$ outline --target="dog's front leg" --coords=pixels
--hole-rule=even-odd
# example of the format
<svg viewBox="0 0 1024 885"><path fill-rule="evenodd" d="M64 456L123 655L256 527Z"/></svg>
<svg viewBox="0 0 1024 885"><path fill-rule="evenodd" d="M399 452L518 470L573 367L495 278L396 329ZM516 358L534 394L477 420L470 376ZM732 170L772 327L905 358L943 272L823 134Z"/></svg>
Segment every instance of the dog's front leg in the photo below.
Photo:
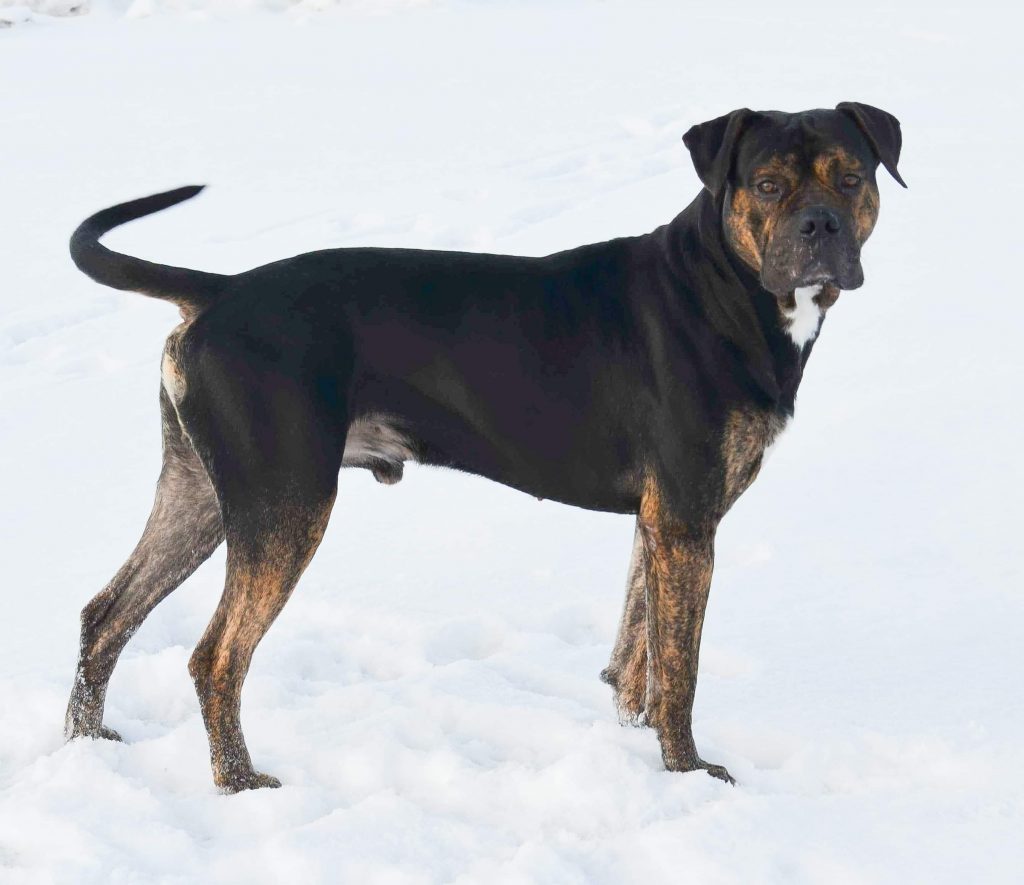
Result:
<svg viewBox="0 0 1024 885"><path fill-rule="evenodd" d="M647 666L646 637L647 627L644 547L639 522L636 527L627 583L625 604L616 641L609 664L601 673L601 679L613 687L620 723L634 725L647 724L644 714L647 685Z"/></svg>
<svg viewBox="0 0 1024 885"><path fill-rule="evenodd" d="M647 607L647 657L648 661L646 709L648 721L657 731L666 768L672 771L706 770L712 776L735 783L724 766L707 763L698 756L692 732L692 710L695 695L700 639L713 568L714 527L693 525L676 518L661 502L660 495L652 494L644 498L639 522L645 553Z"/></svg>

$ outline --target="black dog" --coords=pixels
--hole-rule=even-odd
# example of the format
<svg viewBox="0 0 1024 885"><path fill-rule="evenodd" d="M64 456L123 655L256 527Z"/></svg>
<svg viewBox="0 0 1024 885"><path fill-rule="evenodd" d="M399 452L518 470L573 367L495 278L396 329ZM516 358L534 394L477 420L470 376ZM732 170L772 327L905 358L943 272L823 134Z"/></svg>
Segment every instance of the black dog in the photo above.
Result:
<svg viewBox="0 0 1024 885"><path fill-rule="evenodd" d="M605 680L614 687L621 716L656 727L668 770L702 770L731 781L725 768L701 760L690 731L699 642L711 577L716 526L759 471L763 452L791 416L802 372L825 313L842 291L863 284L859 253L878 216L877 163L899 180L900 124L888 113L856 103L792 114L741 110L692 128L683 138L705 188L677 218L650 234L590 245L542 258L378 248L337 249L300 255L231 277L165 266L108 251L97 240L113 227L192 198L201 188L184 188L109 208L83 222L70 241L78 268L100 283L173 301L185 318L167 340L162 366L163 465L152 513L137 548L115 577L83 610L80 658L67 716L67 736L118 737L102 723L106 687L120 651L148 613L227 539L227 578L223 597L189 664L208 731L215 783L230 792L279 782L254 770L240 728L240 691L255 648L285 603L325 532L341 466L368 467L381 482L398 482L406 459L475 473L531 494L585 508L639 515L624 617Z"/></svg>

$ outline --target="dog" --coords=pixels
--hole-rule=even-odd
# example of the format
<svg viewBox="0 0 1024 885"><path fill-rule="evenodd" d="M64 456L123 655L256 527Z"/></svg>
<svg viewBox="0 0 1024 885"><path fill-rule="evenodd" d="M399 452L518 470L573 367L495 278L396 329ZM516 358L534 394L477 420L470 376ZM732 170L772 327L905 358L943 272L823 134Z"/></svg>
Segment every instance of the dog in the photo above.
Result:
<svg viewBox="0 0 1024 885"><path fill-rule="evenodd" d="M388 248L344 248L306 253L232 276L167 266L112 252L98 242L112 228L190 199L202 189L191 186L113 206L88 218L71 236L71 254L78 267L96 282L174 302L184 318L167 339L161 366L162 465L153 509L137 547L109 584L82 611L80 654L66 719L66 737L120 738L102 722L106 688L120 652L149 612L226 540L227 570L224 594L189 663L209 738L214 783L227 793L280 784L254 768L240 728L241 690L254 650L288 599L324 535L342 466L369 469L382 484L399 482L406 461L466 470L535 496L589 509L637 515L623 620L603 679L612 686L621 719L655 728L667 770L700 771L733 783L727 769L699 757L691 729L700 637L711 582L715 528L759 472L764 452L792 417L798 386L826 313L841 294L862 286L861 249L878 219L878 164L899 182L900 124L890 113L848 101L835 108L792 113L739 110L691 128L683 138L704 188L674 220L650 233L576 248L540 258Z"/></svg>

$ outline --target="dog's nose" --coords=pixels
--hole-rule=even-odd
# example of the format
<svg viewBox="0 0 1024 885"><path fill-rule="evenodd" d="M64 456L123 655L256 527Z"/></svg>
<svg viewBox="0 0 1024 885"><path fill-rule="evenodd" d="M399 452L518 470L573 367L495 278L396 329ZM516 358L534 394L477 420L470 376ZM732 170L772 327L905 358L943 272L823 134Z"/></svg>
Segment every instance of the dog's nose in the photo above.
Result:
<svg viewBox="0 0 1024 885"><path fill-rule="evenodd" d="M825 207L812 207L802 210L799 216L799 223L798 228L799 232L804 238L811 239L833 235L839 232L841 227L839 219L835 212Z"/></svg>

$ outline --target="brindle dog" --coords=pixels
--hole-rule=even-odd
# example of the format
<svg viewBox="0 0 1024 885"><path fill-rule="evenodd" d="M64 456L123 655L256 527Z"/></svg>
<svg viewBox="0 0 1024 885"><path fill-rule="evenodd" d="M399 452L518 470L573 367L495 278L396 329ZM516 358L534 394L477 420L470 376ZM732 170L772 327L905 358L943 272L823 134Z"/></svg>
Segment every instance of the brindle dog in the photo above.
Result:
<svg viewBox="0 0 1024 885"><path fill-rule="evenodd" d="M185 188L109 208L86 220L70 241L73 258L82 270L100 283L174 301L185 318L167 340L162 366L163 463L152 513L135 551L106 588L83 611L79 663L67 714L67 736L118 737L102 723L106 687L120 652L145 616L227 539L227 576L223 597L189 664L209 736L215 784L230 792L279 783L253 768L240 726L240 691L255 648L284 605L323 537L343 466L367 467L383 483L397 482L407 460L467 470L536 496L590 509L638 514L625 613L605 680L614 687L621 716L656 728L667 769L731 776L698 756L691 727L700 637L711 578L716 526L758 472L764 451L793 413L798 384L824 315L842 290L861 286L860 250L875 224L879 202L875 173L879 162L899 181L900 124L889 113L861 104L844 103L835 109L789 114L740 110L692 128L683 138L705 188L676 219L649 234L590 245L540 258L399 249L352 248L307 253L233 276L169 267L111 252L98 239L113 227L188 199L200 188Z"/></svg>

